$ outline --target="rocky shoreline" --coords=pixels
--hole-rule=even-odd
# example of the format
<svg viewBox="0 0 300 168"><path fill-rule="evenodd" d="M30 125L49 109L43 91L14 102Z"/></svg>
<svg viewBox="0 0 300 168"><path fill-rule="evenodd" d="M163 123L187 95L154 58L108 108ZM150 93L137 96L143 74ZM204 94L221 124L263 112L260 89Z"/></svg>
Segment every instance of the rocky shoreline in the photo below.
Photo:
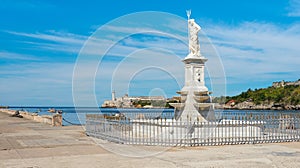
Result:
<svg viewBox="0 0 300 168"><path fill-rule="evenodd" d="M224 109L244 110L300 110L300 105L286 105L278 103L263 104L257 105L252 102L244 101L246 102L236 103L238 104L234 103L221 105L219 107L223 108Z"/></svg>

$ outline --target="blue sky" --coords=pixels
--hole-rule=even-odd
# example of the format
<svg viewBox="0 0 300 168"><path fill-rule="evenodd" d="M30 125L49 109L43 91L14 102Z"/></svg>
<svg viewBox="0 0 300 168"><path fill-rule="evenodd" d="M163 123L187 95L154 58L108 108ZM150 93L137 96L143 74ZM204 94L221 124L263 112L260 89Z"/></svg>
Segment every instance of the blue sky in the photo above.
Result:
<svg viewBox="0 0 300 168"><path fill-rule="evenodd" d="M88 38L100 27L115 19L134 12L151 11L166 12L186 18L185 10L192 9L192 16L200 26L214 46L222 61L226 77L227 95L234 95L250 88L258 88L270 86L273 81L286 80L296 80L300 78L300 53L300 0L280 0L276 1L270 0L261 1L257 0L245 1L232 0L222 1L213 0L209 1L196 0L182 1L167 0L163 2L158 0L150 1L88 1L84 2L64 1L45 1L31 0L25 1L17 0L13 1L2 0L0 7L0 89L0 105L48 105L73 106L72 81L74 67L80 51ZM166 72L146 69L138 73L134 77L128 90L124 89L120 81L115 81L112 86L107 84L113 81L110 77L114 69L121 61L126 62L123 68L130 69L130 65L137 62L129 58L125 60L122 55L127 55L145 45L156 47L162 45L176 53L174 58L177 62L161 62L181 66L179 58L184 58L187 52L181 42L150 35L136 35L125 39L110 52L102 61L96 74L95 91L96 102L101 104L104 99L110 98L110 92L112 88L117 90L117 95L121 96L129 90L131 95L140 95L162 94L168 97L174 96L176 90L181 89L183 74L180 68L168 69L178 77L178 81ZM129 30L137 27L129 24L119 29L110 28L109 35L114 36L121 30ZM127 76L119 72L116 79L126 78ZM147 62L157 62L157 57L153 56ZM139 54L152 54L147 51L139 51ZM84 89L77 95L84 97ZM180 30L179 24L174 23L169 26L177 26ZM157 51L154 55L165 51ZM165 60L171 60L167 56ZM164 52L170 55L173 53ZM155 20L161 18L151 18ZM133 53L132 58L136 58ZM147 76L147 80L143 77Z"/></svg>

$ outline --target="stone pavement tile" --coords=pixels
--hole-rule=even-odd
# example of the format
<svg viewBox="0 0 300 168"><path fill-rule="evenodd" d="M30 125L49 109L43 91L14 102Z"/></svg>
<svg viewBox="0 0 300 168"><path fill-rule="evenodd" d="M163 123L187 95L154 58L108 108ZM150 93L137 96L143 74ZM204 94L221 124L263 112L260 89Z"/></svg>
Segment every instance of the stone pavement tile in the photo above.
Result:
<svg viewBox="0 0 300 168"><path fill-rule="evenodd" d="M92 167L99 168L142 168L140 167L147 168L171 168L177 166L172 163L167 161L159 160L155 158L129 158L111 154L97 154L95 155L81 155L73 156L75 155L69 156L54 157L36 158L31 158L19 160L17 159L7 160L4 162L0 162L0 166L7 167L23 168L24 167L41 167L45 168L52 167L65 167L80 168L85 167L94 168Z"/></svg>
<svg viewBox="0 0 300 168"><path fill-rule="evenodd" d="M3 162L4 162L4 160L16 159L20 159L22 158L19 154L17 150L9 149L5 149L7 150L0 150L0 163Z"/></svg>
<svg viewBox="0 0 300 168"><path fill-rule="evenodd" d="M37 158L37 159L53 157L70 156L82 155L86 155L101 154L108 153L107 151L97 146L96 147L91 145L80 145L75 146L62 146L50 148L31 148L19 149L1 150L0 153L0 163L12 160L20 159L20 160L32 158Z"/></svg>
<svg viewBox="0 0 300 168"><path fill-rule="evenodd" d="M169 152L156 156L158 159L162 159L166 161L175 162L178 164L180 163L180 167L230 167L228 168L237 167L295 167L300 167L300 157L299 152L300 148L289 149L289 148L283 145L277 144L259 144L257 145L237 145L227 146L207 147L207 150L191 150L187 148L189 150L183 150L171 153ZM277 157L276 153L279 151L281 154L281 155ZM290 152L284 153L280 152L281 151ZM286 162L287 158L291 162Z"/></svg>
<svg viewBox="0 0 300 168"><path fill-rule="evenodd" d="M300 167L300 142L269 144L241 145L190 147L182 147L168 148L143 146L129 146L118 144L113 144L99 140L94 141L85 135L82 127L71 126L69 127L52 127L48 125L32 122L29 120L16 119L0 113L0 167L82 167L113 167L124 168L130 167L134 168L147 167L165 167L169 168L176 167L227 167L231 168L238 167L261 167L265 168L272 167ZM95 143L100 144L117 152L122 153L126 152L138 156L146 152L152 153L158 151L159 154L149 157L141 157L137 158L118 155L107 151Z"/></svg>
<svg viewBox="0 0 300 168"><path fill-rule="evenodd" d="M5 150L11 149L14 147L8 142L10 141L6 141L8 140L4 138L0 138L0 151Z"/></svg>
<svg viewBox="0 0 300 168"><path fill-rule="evenodd" d="M34 139L20 140L16 141L24 147L43 147L60 146L68 146L80 144L85 144L85 142L83 141L79 141L75 139L67 138L61 138L57 139Z"/></svg>

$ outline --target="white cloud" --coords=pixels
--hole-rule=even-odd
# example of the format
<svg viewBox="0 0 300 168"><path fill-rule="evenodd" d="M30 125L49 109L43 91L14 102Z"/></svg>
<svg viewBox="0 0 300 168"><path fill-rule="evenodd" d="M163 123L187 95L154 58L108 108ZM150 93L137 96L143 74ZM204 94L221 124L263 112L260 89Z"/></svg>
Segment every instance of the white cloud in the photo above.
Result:
<svg viewBox="0 0 300 168"><path fill-rule="evenodd" d="M12 84L9 90L4 82L0 89L4 94L10 94L11 100L7 99L2 101L3 103L10 102L28 102L28 104L34 104L30 99L26 100L29 97L41 97L41 95L46 95L49 104L55 103L55 92L58 92L57 95L62 95L59 99L63 98L68 104L71 97L72 77L73 66L72 63L57 63L61 60L56 60L56 62L43 63L37 64L33 63L27 64L23 64L20 68L16 65L12 66L1 66L1 78ZM121 34L111 31L114 30L119 32L130 31L130 27L115 30L110 28L109 32L104 38L96 36L90 37L64 32L51 31L31 33L22 32L6 31L9 34L22 37L27 37L21 43L31 44L25 46L29 49L52 53L48 51L71 53L72 54L78 53L84 43L87 47L84 54L84 64L81 72L76 74L77 79L82 86L79 92L81 98L85 96L85 106L95 97L89 95L94 94L93 90L94 76L97 69L91 66L97 66L99 60L99 56L103 53L114 43L112 40L119 38ZM96 91L100 89L101 94L105 93L108 88L102 89L104 85L109 84L112 73L119 62L113 61L112 56L122 58L116 60L127 59L129 55L143 48L147 49L148 53L142 53L142 56L133 58L126 63L127 67L123 71L119 72L118 82L124 82L128 76L121 74L125 72L130 72L135 69L137 65L144 65L144 63L158 63L165 66L176 74L178 70L184 70L174 66L167 67L170 63L170 59L157 59L165 56L160 52L154 52L153 49L162 48L166 50L184 53L186 49L177 41L171 38L163 38L154 36L150 38L128 37L123 39L110 49L105 57L104 66L102 63L99 72L103 77L98 80L101 84ZM162 76L157 76L157 73L151 74L147 73L148 80L155 80L158 82L166 79ZM22 99L13 101L12 99L19 94L24 95ZM14 53L14 57L21 56L27 56L22 54ZM176 61L183 65L178 57ZM100 97L100 102L103 102L103 96ZM145 87L145 83L137 86ZM91 40L86 43L85 40L89 38ZM22 86L22 81L28 81ZM40 62L47 62L47 60L43 60ZM54 100L50 100L52 95ZM144 31L142 28L138 31ZM50 57L48 54L46 57Z"/></svg>
<svg viewBox="0 0 300 168"><path fill-rule="evenodd" d="M188 48L186 44L178 39L168 38L164 37L159 37L145 38L141 37L141 39L135 39L131 38L127 39L124 41L125 45L134 46L142 48L160 48L168 50L182 55L180 56L184 57L188 52Z"/></svg>
<svg viewBox="0 0 300 168"><path fill-rule="evenodd" d="M23 60L32 61L36 61L41 60L35 56L30 55L26 54L22 54L11 52L4 51L0 51L0 59L2 60L6 59L4 60Z"/></svg>
<svg viewBox="0 0 300 168"><path fill-rule="evenodd" d="M65 32L59 32L51 30L50 29L49 33L38 33L40 32L34 33L28 33L11 31L7 31L7 33L14 35L21 36L38 39L55 42L62 43L83 44L82 43L87 39L87 36L84 36Z"/></svg>
<svg viewBox="0 0 300 168"><path fill-rule="evenodd" d="M1 65L0 70L0 91L2 95L0 98L0 102L3 104L12 105L46 105L44 106L53 105L72 105L72 81L73 63L50 63L32 62L28 64L20 63L12 65Z"/></svg>
<svg viewBox="0 0 300 168"><path fill-rule="evenodd" d="M300 0L289 0L289 4L288 11L289 9L288 16L295 17L300 17Z"/></svg>
<svg viewBox="0 0 300 168"><path fill-rule="evenodd" d="M120 39L120 35L113 35L119 32L128 33L128 31L146 31L147 29L138 28L122 27L118 29L112 26L108 26L109 30L108 35L104 37L90 36L91 37L71 33L63 32L59 32L51 30L43 33L38 32L36 33L26 33L22 32L6 31L8 33L14 35L28 38L27 41L22 41L21 43L31 44L29 47L30 49L52 51L58 51L68 53L78 54L81 48L84 47L89 48L85 50L84 54L89 55L96 55L107 54L111 55L124 57L132 52L137 50L142 47L166 47L170 48L169 44L166 40L165 43L159 42L156 40L154 45L153 41L134 40L130 41L130 38L122 40L126 40L118 42L116 39ZM86 44L86 39L88 41ZM173 48L176 49L176 47Z"/></svg>
<svg viewBox="0 0 300 168"><path fill-rule="evenodd" d="M226 25L207 25L205 31L212 40L212 41L222 58L229 84L240 83L247 83L248 87L255 87L255 84L261 81L269 81L270 83L275 80L281 80L285 78L298 80L299 76L294 76L295 74L300 74L299 66L300 58L300 37L299 24L296 24L288 26L283 26L265 23L247 22L235 27ZM285 76L281 76L277 74L285 74Z"/></svg>
<svg viewBox="0 0 300 168"><path fill-rule="evenodd" d="M289 78L298 80L299 76L293 76L300 73L299 67L300 57L300 24L296 24L282 27L283 26L273 24L252 22L246 22L237 26L232 26L217 24L203 25L202 28L210 38L218 51L213 51L213 47L209 47L209 41L200 36L202 53L207 54L210 71L217 69L214 65L216 58L212 58L211 55L219 53L222 59L228 79L228 84L246 84L245 89L249 87L256 87L254 84L260 81L271 81ZM183 34L178 35L181 38L161 37L130 37L124 38L116 45L109 50L104 60L97 69L100 54L105 52L109 45L115 43L110 40L120 39L123 32L141 31L141 32L154 29L144 29L141 27L135 28L128 25L128 27L107 27L109 33L105 33L105 36L94 36L88 44L84 54L88 56L83 59L82 71L77 75L79 82L83 87L79 91L81 96L87 98L95 98L83 93L89 87L94 85L89 83L96 73L96 91L100 93L102 98L109 95L109 87L119 87L125 91L128 84L128 79L136 70L140 70L145 66L150 66L151 63L163 66L182 81L183 77L182 71L184 66L180 59L186 56L188 47L179 41L185 38ZM22 65L20 68L14 68L2 65L0 74L3 79L10 75L8 82L13 83L11 86L11 92L15 88L24 95L29 94L36 84L41 84L40 88L45 92L52 96L55 94L52 90L61 91L58 95L66 94L70 96L70 91L73 67L72 63L49 63L45 64ZM13 35L20 36L28 38L25 43L30 43L36 50L51 51L59 51L73 54L79 52L82 46L89 37L72 33L52 31L32 33L17 32L7 31ZM167 78L160 73L147 71L140 73L144 75L148 78L143 82L155 81L161 84L162 88L169 85L163 81ZM34 59L37 57L25 56L22 54L4 51L0 53L0 57L20 59ZM173 60L169 56L172 54L160 52L157 48L161 48L179 57ZM1 90L8 94L7 85L2 83ZM150 87L148 83L141 83L136 87ZM109 82L112 80L112 75L114 78L116 86L111 86ZM19 84L25 79L28 82L24 85ZM143 52L136 52L141 49L148 49ZM62 89L67 87L69 92L67 93ZM122 59L124 59L121 66L117 67ZM37 93L29 95L36 96L42 95ZM113 75L114 69L117 69L117 74ZM56 85L61 88L52 89ZM212 78L216 78L220 76L209 76ZM12 76L17 74L19 78ZM171 28L175 27L165 24ZM135 56L130 57L131 53ZM24 76L21 80L20 76ZM104 100L100 98L100 102Z"/></svg>
<svg viewBox="0 0 300 168"><path fill-rule="evenodd" d="M27 48L28 49L32 49L40 51L50 51L67 53L76 54L78 53L85 42L89 37L84 35L75 34L67 32L63 32L52 30L48 30L48 31L41 33L42 32L31 33L21 32L9 31L5 31L5 32L15 36L26 37L26 39L23 38L22 41L18 41L21 43L27 44L31 44L26 46ZM98 45L106 42L100 40L95 39L93 42ZM97 48L97 45L93 47ZM91 52L93 53L93 49Z"/></svg>

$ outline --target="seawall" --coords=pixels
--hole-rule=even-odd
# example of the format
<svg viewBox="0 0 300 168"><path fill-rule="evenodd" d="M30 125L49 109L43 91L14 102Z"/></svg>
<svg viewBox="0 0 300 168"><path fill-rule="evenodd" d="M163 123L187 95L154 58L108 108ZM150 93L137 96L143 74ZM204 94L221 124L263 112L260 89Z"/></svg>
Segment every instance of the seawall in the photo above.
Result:
<svg viewBox="0 0 300 168"><path fill-rule="evenodd" d="M48 115L44 115L40 116L40 115L33 113L26 112L22 111L19 111L19 114L24 118L38 122L48 124L54 126L62 126L62 115L60 114ZM11 115L15 114L16 110L4 109L0 109L0 113L1 112L7 113Z"/></svg>

